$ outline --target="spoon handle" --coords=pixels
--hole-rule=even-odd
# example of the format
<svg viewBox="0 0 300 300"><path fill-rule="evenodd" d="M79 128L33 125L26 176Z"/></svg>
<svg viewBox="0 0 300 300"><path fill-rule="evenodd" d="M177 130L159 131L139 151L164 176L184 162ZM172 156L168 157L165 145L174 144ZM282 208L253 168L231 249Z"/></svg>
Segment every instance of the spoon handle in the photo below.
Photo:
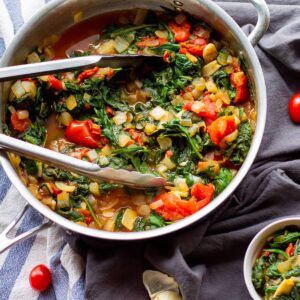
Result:
<svg viewBox="0 0 300 300"><path fill-rule="evenodd" d="M89 68L95 65L101 60L101 56L95 55L91 56L87 56L72 58L55 60L37 63L20 65L0 68L0 82L5 81L19 79L26 77L32 77L39 76L47 74L52 74L74 70L80 69L84 69Z"/></svg>
<svg viewBox="0 0 300 300"><path fill-rule="evenodd" d="M148 174L142 174L138 172L121 169L116 170L108 167L102 168L96 164L88 162L44 148L20 140L0 133L0 148L14 153L23 156L33 159L36 159L56 167L83 175L95 180L102 180L130 186L139 189L143 189L162 186L166 184L166 180L164 178L158 177Z"/></svg>

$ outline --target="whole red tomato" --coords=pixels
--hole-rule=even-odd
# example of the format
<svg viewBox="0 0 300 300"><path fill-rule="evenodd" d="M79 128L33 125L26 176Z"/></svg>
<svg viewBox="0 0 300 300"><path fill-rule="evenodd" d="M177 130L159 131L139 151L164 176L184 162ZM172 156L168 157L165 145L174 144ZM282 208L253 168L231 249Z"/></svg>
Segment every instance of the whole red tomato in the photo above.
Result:
<svg viewBox="0 0 300 300"><path fill-rule="evenodd" d="M42 292L48 289L51 283L51 274L49 270L45 265L41 264L36 266L31 270L29 277L29 281L32 288L33 289L39 292Z"/></svg>
<svg viewBox="0 0 300 300"><path fill-rule="evenodd" d="M293 95L290 100L289 105L289 113L292 120L293 121L297 123L299 123L300 121L300 93Z"/></svg>

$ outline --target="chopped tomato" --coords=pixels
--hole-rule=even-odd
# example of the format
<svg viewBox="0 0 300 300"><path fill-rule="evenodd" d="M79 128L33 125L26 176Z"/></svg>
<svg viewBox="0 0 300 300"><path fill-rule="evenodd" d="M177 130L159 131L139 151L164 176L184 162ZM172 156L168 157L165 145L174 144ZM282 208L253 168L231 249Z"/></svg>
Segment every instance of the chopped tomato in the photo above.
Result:
<svg viewBox="0 0 300 300"><path fill-rule="evenodd" d="M135 142L137 142L140 146L144 146L144 142L142 138L142 133L139 132L133 129L130 129L129 132L130 136L131 135Z"/></svg>
<svg viewBox="0 0 300 300"><path fill-rule="evenodd" d="M99 69L97 66L91 69L87 70L86 70L81 73L80 74L78 77L78 81L81 82L84 80L89 78L96 74Z"/></svg>
<svg viewBox="0 0 300 300"><path fill-rule="evenodd" d="M87 156L87 154L89 151L90 150L86 148L84 149L80 149L79 151L73 152L69 155L71 156L78 159L82 159L82 158Z"/></svg>
<svg viewBox="0 0 300 300"><path fill-rule="evenodd" d="M97 130L97 134L93 133L93 122L90 120L85 120L81 121L77 120L73 120L70 124L66 129L65 132L65 136L70 142L91 148L98 148L99 146L99 131L100 133L102 132ZM100 126L99 129L100 131Z"/></svg>
<svg viewBox="0 0 300 300"><path fill-rule="evenodd" d="M206 95L201 101L187 102L182 108L186 110L195 112L198 116L203 117L204 120L207 125L211 124L213 121L217 119L217 110L215 102L211 101L209 95ZM202 104L199 103L202 103L203 108L200 108L200 110L195 107Z"/></svg>
<svg viewBox="0 0 300 300"><path fill-rule="evenodd" d="M84 217L86 224L90 224L91 223L93 219L92 219L90 211L88 209L80 208L79 211Z"/></svg>
<svg viewBox="0 0 300 300"><path fill-rule="evenodd" d="M29 118L23 119L19 119L18 116L17 112L15 112L11 114L11 124L14 130L18 131L19 132L24 132L31 124L31 122Z"/></svg>
<svg viewBox="0 0 300 300"><path fill-rule="evenodd" d="M182 200L172 192L168 192L157 195L154 199L154 203L150 204L150 208L156 211L156 213L160 214L164 219L174 221L181 219L187 216L191 215L209 203L213 196L214 188L212 184L205 185L201 184L192 186L192 197L188 200ZM193 189L195 194L193 196Z"/></svg>
<svg viewBox="0 0 300 300"><path fill-rule="evenodd" d="M137 43L136 44L137 46L141 48L150 47L156 47L160 45L160 41L155 37L154 37L148 36L150 37L144 37Z"/></svg>
<svg viewBox="0 0 300 300"><path fill-rule="evenodd" d="M168 63L170 62L169 57L170 59L170 52L166 51L165 51L163 55L163 60Z"/></svg>
<svg viewBox="0 0 300 300"><path fill-rule="evenodd" d="M53 182L48 182L50 183L46 183L50 185L50 189L52 193L52 194L56 196L62 192L63 191L56 187L56 186Z"/></svg>
<svg viewBox="0 0 300 300"><path fill-rule="evenodd" d="M113 107L107 106L106 106L105 110L108 116L114 116L114 112L112 108Z"/></svg>
<svg viewBox="0 0 300 300"><path fill-rule="evenodd" d="M61 80L57 79L56 77L52 75L48 75L48 80L50 84L50 86L54 89L58 91L61 91L63 89L63 85Z"/></svg>
<svg viewBox="0 0 300 300"><path fill-rule="evenodd" d="M166 152L166 156L168 157L172 157L173 155L173 151L169 150L167 151Z"/></svg>
<svg viewBox="0 0 300 300"><path fill-rule="evenodd" d="M190 36L191 25L189 22L185 21L181 24L179 25L176 23L172 21L168 23L171 30L174 35L174 38L176 42L183 42L187 41Z"/></svg>
<svg viewBox="0 0 300 300"><path fill-rule="evenodd" d="M225 137L237 129L234 117L230 116L222 116L217 119L211 123L211 124L208 128L208 132L213 143L217 145L220 145L220 143L223 139Z"/></svg>
<svg viewBox="0 0 300 300"><path fill-rule="evenodd" d="M234 99L234 101L235 103L240 102L242 102L248 99L250 95L248 85L248 81L247 77L243 71L239 71L241 72L236 72L231 74L230 77L231 84L236 88L236 95Z"/></svg>
<svg viewBox="0 0 300 300"><path fill-rule="evenodd" d="M162 38L158 37L159 45L163 45L167 43L168 42L166 38Z"/></svg>
<svg viewBox="0 0 300 300"><path fill-rule="evenodd" d="M180 53L184 54L189 53L195 56L199 56L202 57L203 55L203 51L206 45L207 45L207 41L205 39L199 38L195 38L197 39L192 40L187 43L183 43L181 44Z"/></svg>
<svg viewBox="0 0 300 300"><path fill-rule="evenodd" d="M293 243L289 243L289 244L285 251L290 257L294 255L294 247Z"/></svg>
<svg viewBox="0 0 300 300"><path fill-rule="evenodd" d="M206 185L201 183L198 183L193 185L191 191L191 195L197 199L197 206L198 210L202 208L208 204L211 200L214 194L214 186L210 183Z"/></svg>

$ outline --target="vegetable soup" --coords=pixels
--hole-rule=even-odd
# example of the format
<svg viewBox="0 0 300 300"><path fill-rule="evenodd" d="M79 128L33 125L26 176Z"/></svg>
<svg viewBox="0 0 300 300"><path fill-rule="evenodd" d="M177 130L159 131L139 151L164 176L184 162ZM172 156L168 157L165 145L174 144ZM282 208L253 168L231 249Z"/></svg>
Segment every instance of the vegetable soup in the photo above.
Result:
<svg viewBox="0 0 300 300"><path fill-rule="evenodd" d="M12 84L4 132L25 141L80 159L106 166L154 174L168 179L169 184L163 188L138 191L116 184L92 181L85 177L58 169L40 162L10 154L10 159L24 183L35 197L57 213L81 225L109 231L141 231L162 227L189 216L207 205L226 188L247 156L255 126L255 110L251 93L251 86L245 63L222 41L217 33L204 22L185 14L156 12L137 9L130 11L114 13L77 23L60 36L53 35L46 39L28 55L27 62L32 63L60 58L97 54L152 54L162 56L161 63L146 63L134 69L120 69L94 67L89 70L70 72L17 80Z"/></svg>

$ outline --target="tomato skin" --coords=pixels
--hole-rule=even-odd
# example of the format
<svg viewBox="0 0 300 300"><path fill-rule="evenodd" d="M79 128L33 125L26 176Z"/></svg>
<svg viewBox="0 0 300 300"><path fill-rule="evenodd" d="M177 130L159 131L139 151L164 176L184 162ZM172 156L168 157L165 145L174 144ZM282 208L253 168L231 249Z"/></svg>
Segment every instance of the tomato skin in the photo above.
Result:
<svg viewBox="0 0 300 300"><path fill-rule="evenodd" d="M289 105L289 112L291 120L296 123L300 123L300 93L293 95L290 100Z"/></svg>
<svg viewBox="0 0 300 300"><path fill-rule="evenodd" d="M101 137L96 134L94 134L92 129L93 125L92 121L90 120L85 120L81 121L77 120L73 120L70 124L66 129L65 132L65 136L70 142L91 148L97 148L99 147L99 143L98 139ZM100 135L101 131L99 131Z"/></svg>
<svg viewBox="0 0 300 300"><path fill-rule="evenodd" d="M45 265L41 264L36 266L31 270L29 277L29 281L32 288L33 289L39 292L41 292L46 291L49 287L51 283L51 274L49 269Z"/></svg>
<svg viewBox="0 0 300 300"><path fill-rule="evenodd" d="M183 42L187 41L190 36L191 25L189 22L185 21L181 24L179 25L176 23L172 21L170 23L169 21L169 26L174 35L174 38L176 42Z"/></svg>
<svg viewBox="0 0 300 300"><path fill-rule="evenodd" d="M63 88L62 81L58 79L54 76L52 75L48 75L48 79L51 87L56 90L59 91L61 91Z"/></svg>
<svg viewBox="0 0 300 300"><path fill-rule="evenodd" d="M27 129L28 129L31 124L31 122L29 118L21 120L18 117L18 116L17 112L15 112L11 114L11 124L14 130L18 131L19 132L23 132Z"/></svg>
<svg viewBox="0 0 300 300"><path fill-rule="evenodd" d="M222 139L237 129L235 122L234 117L230 116L222 116L217 119L211 123L211 124L208 128L208 132L213 143L219 146L222 140Z"/></svg>
<svg viewBox="0 0 300 300"><path fill-rule="evenodd" d="M89 78L96 74L99 69L99 67L95 66L97 67L91 68L93 69L86 70L81 73L80 74L78 77L78 81L81 82L84 80Z"/></svg>

